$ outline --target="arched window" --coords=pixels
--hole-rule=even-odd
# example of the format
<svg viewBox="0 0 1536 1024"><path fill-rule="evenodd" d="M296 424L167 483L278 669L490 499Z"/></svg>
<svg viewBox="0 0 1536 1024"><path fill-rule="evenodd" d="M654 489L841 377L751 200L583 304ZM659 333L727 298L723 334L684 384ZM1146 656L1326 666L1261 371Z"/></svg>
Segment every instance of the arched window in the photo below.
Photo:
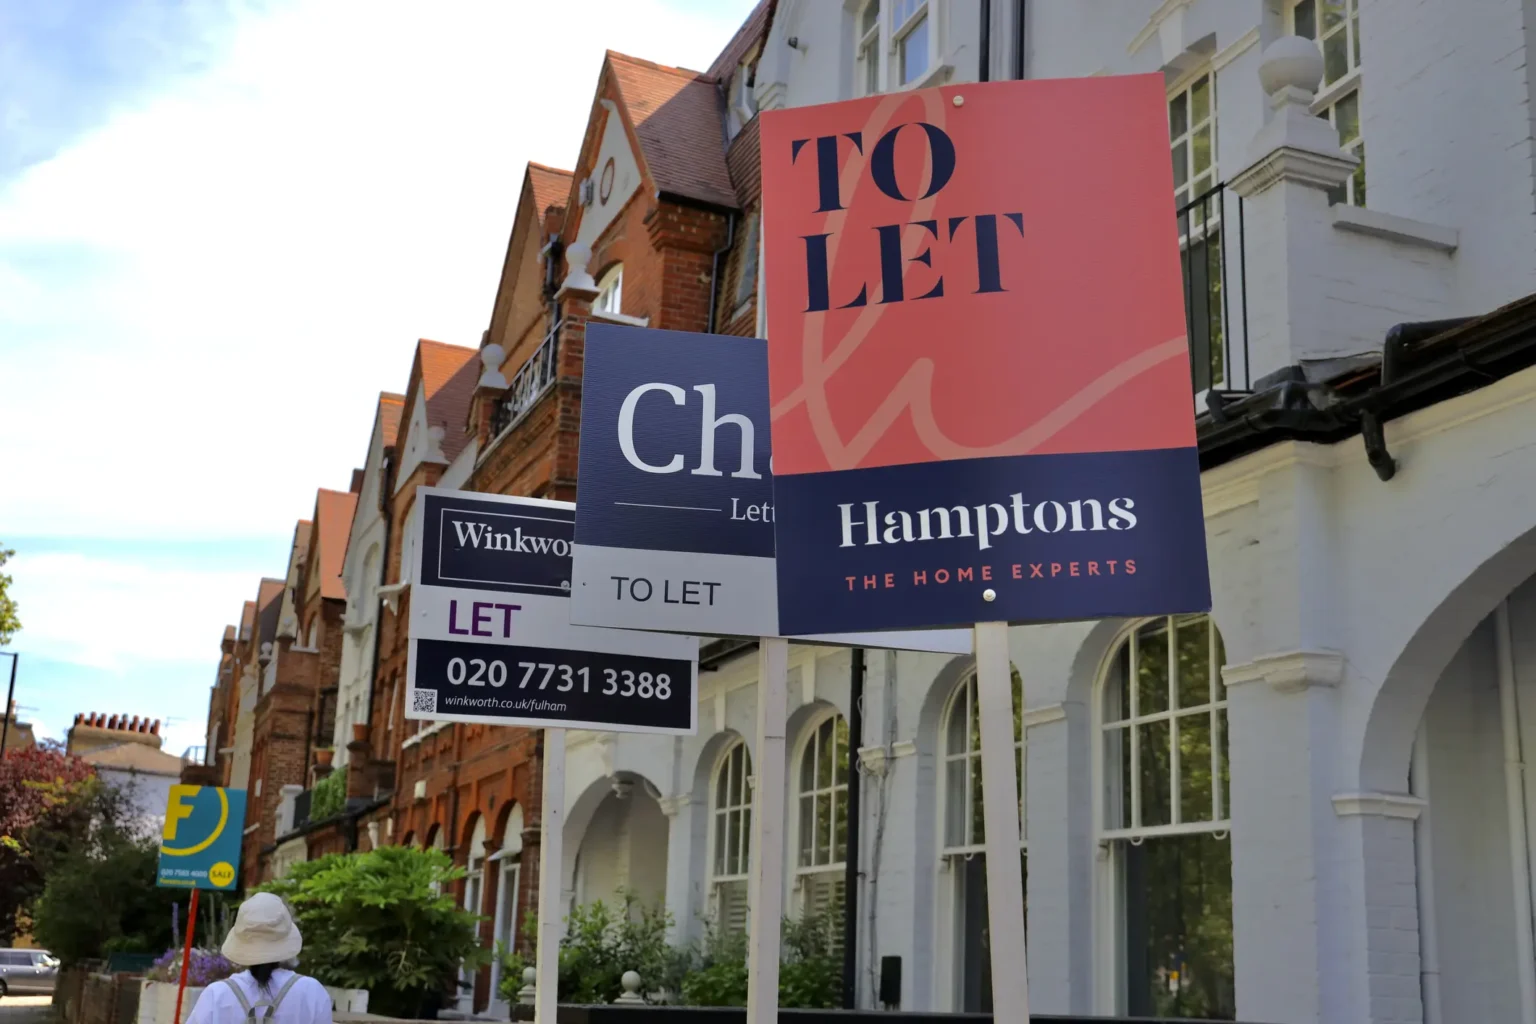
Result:
<svg viewBox="0 0 1536 1024"><path fill-rule="evenodd" d="M944 713L942 738L942 859L948 877L949 927L954 1005L961 1012L991 1012L991 967L987 936L987 898L983 796L977 680L972 674L957 687ZM1016 669L1012 673L1016 775L1019 797L1021 868L1024 860L1024 749L1022 681Z"/></svg>
<svg viewBox="0 0 1536 1024"><path fill-rule="evenodd" d="M841 936L840 917L844 893L847 838L847 804L849 780L849 738L846 720L834 712L813 725L800 752L796 774L796 883L801 913L831 915L837 922L832 929L834 936Z"/></svg>
<svg viewBox="0 0 1536 1024"><path fill-rule="evenodd" d="M513 947L518 934L517 900L520 881L521 854L523 847L524 815L521 806L515 805L509 814L500 850L491 858L499 864L500 874L494 928L495 940L509 949ZM499 972L499 964L493 967L493 972Z"/></svg>
<svg viewBox="0 0 1536 1024"><path fill-rule="evenodd" d="M1122 1014L1232 1020L1235 1015L1226 728L1226 693L1219 673L1225 656L1220 636L1207 615L1154 619L1125 638L1109 663L1097 705L1102 762L1100 842L1109 851L1099 889L1115 926L1107 933L1101 962L1114 966L1103 979L1103 1000Z"/></svg>
<svg viewBox="0 0 1536 1024"><path fill-rule="evenodd" d="M463 908L470 913L478 916L481 912L485 879L486 849L486 828L484 816L477 816L474 827L467 841L466 860L466 871L463 893ZM468 993L469 1001L473 1000L474 969L460 968L460 983L468 982L467 991L461 984L460 993ZM461 1008L468 1009L462 1005L464 1001L461 995Z"/></svg>
<svg viewBox="0 0 1536 1024"><path fill-rule="evenodd" d="M593 304L594 311L617 314L622 312L622 297L623 267L621 263L612 266L604 272L597 282L598 294Z"/></svg>
<svg viewBox="0 0 1536 1024"><path fill-rule="evenodd" d="M722 934L742 934L746 930L752 807L751 787L748 781L751 770L750 758L745 743L738 739L721 757L715 769L712 787L712 819L710 869L710 894L716 926Z"/></svg>

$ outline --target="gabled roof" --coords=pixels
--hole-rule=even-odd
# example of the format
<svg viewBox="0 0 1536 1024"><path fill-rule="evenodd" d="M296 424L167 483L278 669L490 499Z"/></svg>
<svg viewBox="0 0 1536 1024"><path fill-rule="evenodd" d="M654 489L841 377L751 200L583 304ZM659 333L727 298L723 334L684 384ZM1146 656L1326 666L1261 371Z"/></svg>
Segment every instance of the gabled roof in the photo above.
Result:
<svg viewBox="0 0 1536 1024"><path fill-rule="evenodd" d="M405 399L403 395L385 392L380 392L377 412L383 435L383 443L386 448L395 445L402 417Z"/></svg>
<svg viewBox="0 0 1536 1024"><path fill-rule="evenodd" d="M418 360L421 384L426 400L428 424L444 426L442 451L450 464L467 444L469 438L465 428L469 409L478 378L478 350L429 340L421 339L418 344Z"/></svg>
<svg viewBox="0 0 1536 1024"><path fill-rule="evenodd" d="M346 548L358 497L356 493L347 493L321 489L317 493L315 516L319 563L310 570L320 572L320 590L322 598L346 599L343 571Z"/></svg>
<svg viewBox="0 0 1536 1024"><path fill-rule="evenodd" d="M260 583L257 600L258 622L258 634L256 638L258 644L275 641L281 607L281 600L286 588L285 580L263 578Z"/></svg>
<svg viewBox="0 0 1536 1024"><path fill-rule="evenodd" d="M530 161L527 166L527 173L534 199L534 215L540 218L552 208L563 209L570 191L573 177L573 172L547 166Z"/></svg>
<svg viewBox="0 0 1536 1024"><path fill-rule="evenodd" d="M730 41L717 57L706 73L708 77L720 82L726 82L746 57L753 47L767 32L777 0L759 0Z"/></svg>
<svg viewBox="0 0 1536 1024"><path fill-rule="evenodd" d="M694 71L661 65L609 50L606 63L622 101L621 105L638 141L641 161L659 192L733 209L739 206L724 159L725 144L722 99L714 79Z"/></svg>

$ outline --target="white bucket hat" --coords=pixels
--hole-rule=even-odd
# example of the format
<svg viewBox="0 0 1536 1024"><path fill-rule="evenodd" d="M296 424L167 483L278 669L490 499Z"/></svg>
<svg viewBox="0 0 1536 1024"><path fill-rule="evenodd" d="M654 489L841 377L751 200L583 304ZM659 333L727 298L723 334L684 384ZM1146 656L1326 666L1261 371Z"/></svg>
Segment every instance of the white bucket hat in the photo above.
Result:
<svg viewBox="0 0 1536 1024"><path fill-rule="evenodd" d="M235 923L222 946L223 956L234 964L246 967L271 963L281 963L297 956L303 947L302 937L283 901L273 893L257 893L240 905Z"/></svg>

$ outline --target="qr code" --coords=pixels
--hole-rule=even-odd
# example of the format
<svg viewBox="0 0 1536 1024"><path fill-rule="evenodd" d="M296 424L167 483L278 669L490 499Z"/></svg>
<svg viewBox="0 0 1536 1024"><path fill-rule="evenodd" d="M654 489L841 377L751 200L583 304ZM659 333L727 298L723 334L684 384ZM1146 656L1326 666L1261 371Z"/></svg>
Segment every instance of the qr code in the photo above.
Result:
<svg viewBox="0 0 1536 1024"><path fill-rule="evenodd" d="M414 689L412 693L412 710L421 713L437 713L438 691L426 689Z"/></svg>

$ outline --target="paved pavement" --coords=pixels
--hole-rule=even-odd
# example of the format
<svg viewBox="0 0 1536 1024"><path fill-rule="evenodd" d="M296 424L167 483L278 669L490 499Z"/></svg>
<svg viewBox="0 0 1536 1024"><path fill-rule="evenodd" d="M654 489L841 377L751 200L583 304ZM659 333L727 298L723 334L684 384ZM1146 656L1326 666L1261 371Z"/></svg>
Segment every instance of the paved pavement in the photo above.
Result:
<svg viewBox="0 0 1536 1024"><path fill-rule="evenodd" d="M52 996L14 996L0 1000L0 1021L4 1024L44 1024L51 1020L50 1008L52 1000Z"/></svg>

